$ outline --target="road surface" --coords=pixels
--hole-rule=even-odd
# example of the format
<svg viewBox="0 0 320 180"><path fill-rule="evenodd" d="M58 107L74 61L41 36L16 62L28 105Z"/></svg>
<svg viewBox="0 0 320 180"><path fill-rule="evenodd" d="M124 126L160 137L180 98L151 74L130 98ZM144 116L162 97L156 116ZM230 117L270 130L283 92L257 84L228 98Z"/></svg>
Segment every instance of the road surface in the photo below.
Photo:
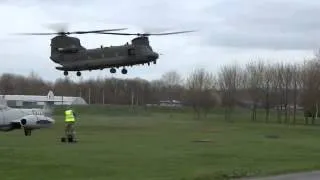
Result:
<svg viewBox="0 0 320 180"><path fill-rule="evenodd" d="M283 175L274 176L270 177L256 178L242 179L245 180L320 180L320 171L314 171L312 172L307 172L295 173Z"/></svg>

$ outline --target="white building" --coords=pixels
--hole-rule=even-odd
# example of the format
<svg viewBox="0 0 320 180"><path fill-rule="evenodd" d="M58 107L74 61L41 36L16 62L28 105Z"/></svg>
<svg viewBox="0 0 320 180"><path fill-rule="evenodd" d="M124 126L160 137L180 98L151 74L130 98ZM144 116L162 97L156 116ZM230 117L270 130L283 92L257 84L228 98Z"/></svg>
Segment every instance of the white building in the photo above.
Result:
<svg viewBox="0 0 320 180"><path fill-rule="evenodd" d="M164 100L159 102L159 106L170 107L182 107L182 102L175 100Z"/></svg>
<svg viewBox="0 0 320 180"><path fill-rule="evenodd" d="M54 105L87 105L87 102L81 97L61 96L54 96L53 92L51 91L50 90L47 96L31 95L0 95L0 97L4 99L7 102L8 106L14 107L31 106L40 106L44 105L45 102L53 102Z"/></svg>

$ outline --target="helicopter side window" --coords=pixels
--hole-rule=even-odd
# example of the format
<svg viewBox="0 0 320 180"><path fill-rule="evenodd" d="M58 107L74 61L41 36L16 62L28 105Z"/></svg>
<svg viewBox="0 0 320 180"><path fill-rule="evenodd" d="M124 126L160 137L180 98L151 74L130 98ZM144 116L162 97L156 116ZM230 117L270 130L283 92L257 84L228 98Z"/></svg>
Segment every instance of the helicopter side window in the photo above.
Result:
<svg viewBox="0 0 320 180"><path fill-rule="evenodd" d="M135 50L133 48L129 48L128 51L128 55L131 56L135 55Z"/></svg>
<svg viewBox="0 0 320 180"><path fill-rule="evenodd" d="M57 51L62 53L69 54L77 53L79 50L79 48L73 45L68 47L62 48L56 48Z"/></svg>

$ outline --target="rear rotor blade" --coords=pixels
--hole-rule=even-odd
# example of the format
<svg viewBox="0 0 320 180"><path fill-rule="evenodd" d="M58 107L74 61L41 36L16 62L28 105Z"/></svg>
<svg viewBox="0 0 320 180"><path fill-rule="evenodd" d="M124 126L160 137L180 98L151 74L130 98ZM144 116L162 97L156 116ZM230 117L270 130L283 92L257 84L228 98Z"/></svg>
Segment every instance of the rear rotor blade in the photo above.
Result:
<svg viewBox="0 0 320 180"><path fill-rule="evenodd" d="M163 35L167 35L180 34L184 33L195 32L195 30L192 30L188 31L179 31L175 32L161 33L121 33L105 32L100 32L97 34L103 34L118 35L131 35L144 36L157 35L155 36Z"/></svg>
<svg viewBox="0 0 320 180"><path fill-rule="evenodd" d="M166 35L179 34L186 33L195 32L195 30L191 30L189 31L181 31L175 32L161 33L145 33L148 35Z"/></svg>
<svg viewBox="0 0 320 180"><path fill-rule="evenodd" d="M117 35L139 35L136 33L120 33L106 32L98 32L98 34L104 34Z"/></svg>

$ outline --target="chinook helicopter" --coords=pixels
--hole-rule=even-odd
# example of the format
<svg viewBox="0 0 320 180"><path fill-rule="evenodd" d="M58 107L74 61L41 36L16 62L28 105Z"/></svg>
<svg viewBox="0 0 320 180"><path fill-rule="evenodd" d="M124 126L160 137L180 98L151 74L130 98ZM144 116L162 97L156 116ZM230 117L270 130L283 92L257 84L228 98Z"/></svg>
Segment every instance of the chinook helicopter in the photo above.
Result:
<svg viewBox="0 0 320 180"><path fill-rule="evenodd" d="M62 30L55 33L18 33L25 35L57 35L51 39L51 52L50 59L61 66L54 67L58 70L63 71L64 75L67 76L69 71L76 71L76 76L81 76L81 71L102 70L106 68L110 68L110 73L116 73L116 68L122 67L121 74L127 74L127 70L126 67L131 66L148 64L150 67L150 63L156 64L159 54L153 50L149 43L149 35L166 35L186 33L194 31L184 31L161 33L121 33L109 32L114 31L126 30L126 28L121 29L112 29L89 31L80 31L66 32ZM79 38L70 36L70 34L88 34L90 33L116 35L126 35L128 36L133 35L138 36L131 40L131 44L127 43L123 45L103 47L102 45L98 48L89 49L82 46Z"/></svg>

